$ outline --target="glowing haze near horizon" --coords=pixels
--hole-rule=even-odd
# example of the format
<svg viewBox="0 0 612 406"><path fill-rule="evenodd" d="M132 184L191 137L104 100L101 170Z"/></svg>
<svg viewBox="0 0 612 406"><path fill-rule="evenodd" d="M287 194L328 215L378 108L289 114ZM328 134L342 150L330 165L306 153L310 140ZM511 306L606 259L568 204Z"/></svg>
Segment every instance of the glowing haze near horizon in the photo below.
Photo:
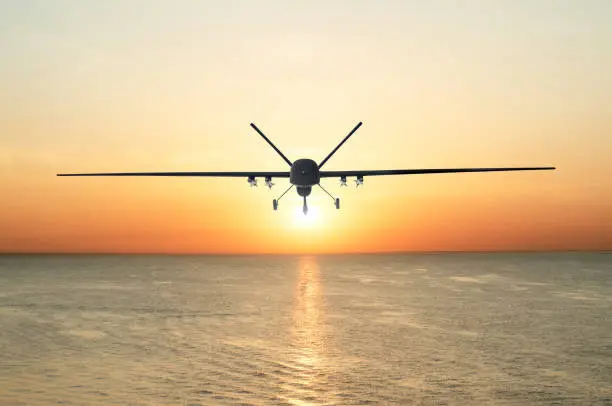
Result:
<svg viewBox="0 0 612 406"><path fill-rule="evenodd" d="M104 1L2 1L0 13L0 252L104 252L225 253L344 252L426 250L612 249L612 25L612 3L607 1L417 2L398 1L289 3L266 1ZM299 219L300 200L293 191L282 200L278 212L272 212L272 199L283 191L288 181L278 179L274 190L249 189L245 179L159 178L56 178L58 172L210 170L287 170L287 166L248 125L254 121L291 160L306 156L320 161L359 120L365 124L326 165L326 169L351 169L555 165L555 172L429 175L366 178L364 189L339 188L336 178L322 183L341 198L343 208L336 212L329 197L315 189L309 201L318 213L312 220Z"/></svg>

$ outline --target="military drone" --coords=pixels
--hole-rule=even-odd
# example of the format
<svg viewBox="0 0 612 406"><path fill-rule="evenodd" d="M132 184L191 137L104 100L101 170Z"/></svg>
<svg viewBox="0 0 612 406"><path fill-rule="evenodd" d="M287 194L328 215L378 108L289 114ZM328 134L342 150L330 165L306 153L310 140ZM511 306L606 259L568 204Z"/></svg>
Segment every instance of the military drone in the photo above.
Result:
<svg viewBox="0 0 612 406"><path fill-rule="evenodd" d="M264 178L265 185L271 189L274 184L272 178L289 178L290 185L278 198L273 200L273 209L277 211L280 201L291 189L295 187L299 196L303 197L303 213L308 214L307 198L312 192L313 187L318 187L326 193L333 201L336 209L340 209L340 199L335 197L320 184L322 178L338 178L341 186L347 186L347 177L354 177L356 187L363 185L365 176L400 175L478 172L522 171L537 170L554 170L556 167L515 167L481 168L452 168L406 169L360 170L350 170L326 171L321 169L345 142L358 130L363 122L359 122L325 158L319 163L311 159L299 159L292 161L285 156L274 144L255 124L251 123L251 127L264 139L289 166L289 171L283 171L199 172L126 172L104 173L67 173L57 174L57 176L159 176L190 177L246 177L250 187L257 187L257 178Z"/></svg>

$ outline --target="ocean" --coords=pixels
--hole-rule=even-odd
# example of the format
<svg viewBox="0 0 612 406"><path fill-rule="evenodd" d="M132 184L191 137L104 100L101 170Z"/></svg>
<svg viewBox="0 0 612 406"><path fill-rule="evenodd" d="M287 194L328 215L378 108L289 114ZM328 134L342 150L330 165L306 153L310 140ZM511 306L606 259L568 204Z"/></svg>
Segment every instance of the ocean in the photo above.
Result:
<svg viewBox="0 0 612 406"><path fill-rule="evenodd" d="M0 405L395 405L612 405L612 253L530 253L299 256L244 256L0 255Z"/></svg>

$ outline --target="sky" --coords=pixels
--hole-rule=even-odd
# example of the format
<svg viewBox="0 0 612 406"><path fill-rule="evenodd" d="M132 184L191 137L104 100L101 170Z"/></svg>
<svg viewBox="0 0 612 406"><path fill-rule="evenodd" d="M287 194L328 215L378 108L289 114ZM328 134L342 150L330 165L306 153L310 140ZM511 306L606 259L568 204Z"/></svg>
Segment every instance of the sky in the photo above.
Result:
<svg viewBox="0 0 612 406"><path fill-rule="evenodd" d="M612 2L601 0L427 1L154 1L0 0L0 252L228 253L336 253L405 251L612 250ZM363 188L340 188L337 178L324 180L322 184L342 201L338 212L329 197L316 189L308 200L312 212L304 219L298 194L285 195L276 213L271 204L289 183L277 178L274 189L249 188L246 179L160 178L60 178L58 172L151 171L287 171L284 161L248 126L254 121L292 161L300 157L321 161L360 120L363 125L326 165L327 170L553 165L557 171L367 177Z"/></svg>

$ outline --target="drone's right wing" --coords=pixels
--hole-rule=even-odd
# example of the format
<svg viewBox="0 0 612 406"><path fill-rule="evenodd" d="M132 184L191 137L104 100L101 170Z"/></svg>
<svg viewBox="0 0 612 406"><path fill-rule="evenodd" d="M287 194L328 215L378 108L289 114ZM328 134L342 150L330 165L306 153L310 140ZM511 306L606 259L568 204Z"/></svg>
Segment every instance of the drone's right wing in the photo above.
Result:
<svg viewBox="0 0 612 406"><path fill-rule="evenodd" d="M358 170L336 171L321 171L320 177L325 178L323 177L370 176L393 175L427 174L452 173L479 172L521 171L536 170L554 170L556 167L507 167L503 168L445 168L423 169L401 169L379 170Z"/></svg>

